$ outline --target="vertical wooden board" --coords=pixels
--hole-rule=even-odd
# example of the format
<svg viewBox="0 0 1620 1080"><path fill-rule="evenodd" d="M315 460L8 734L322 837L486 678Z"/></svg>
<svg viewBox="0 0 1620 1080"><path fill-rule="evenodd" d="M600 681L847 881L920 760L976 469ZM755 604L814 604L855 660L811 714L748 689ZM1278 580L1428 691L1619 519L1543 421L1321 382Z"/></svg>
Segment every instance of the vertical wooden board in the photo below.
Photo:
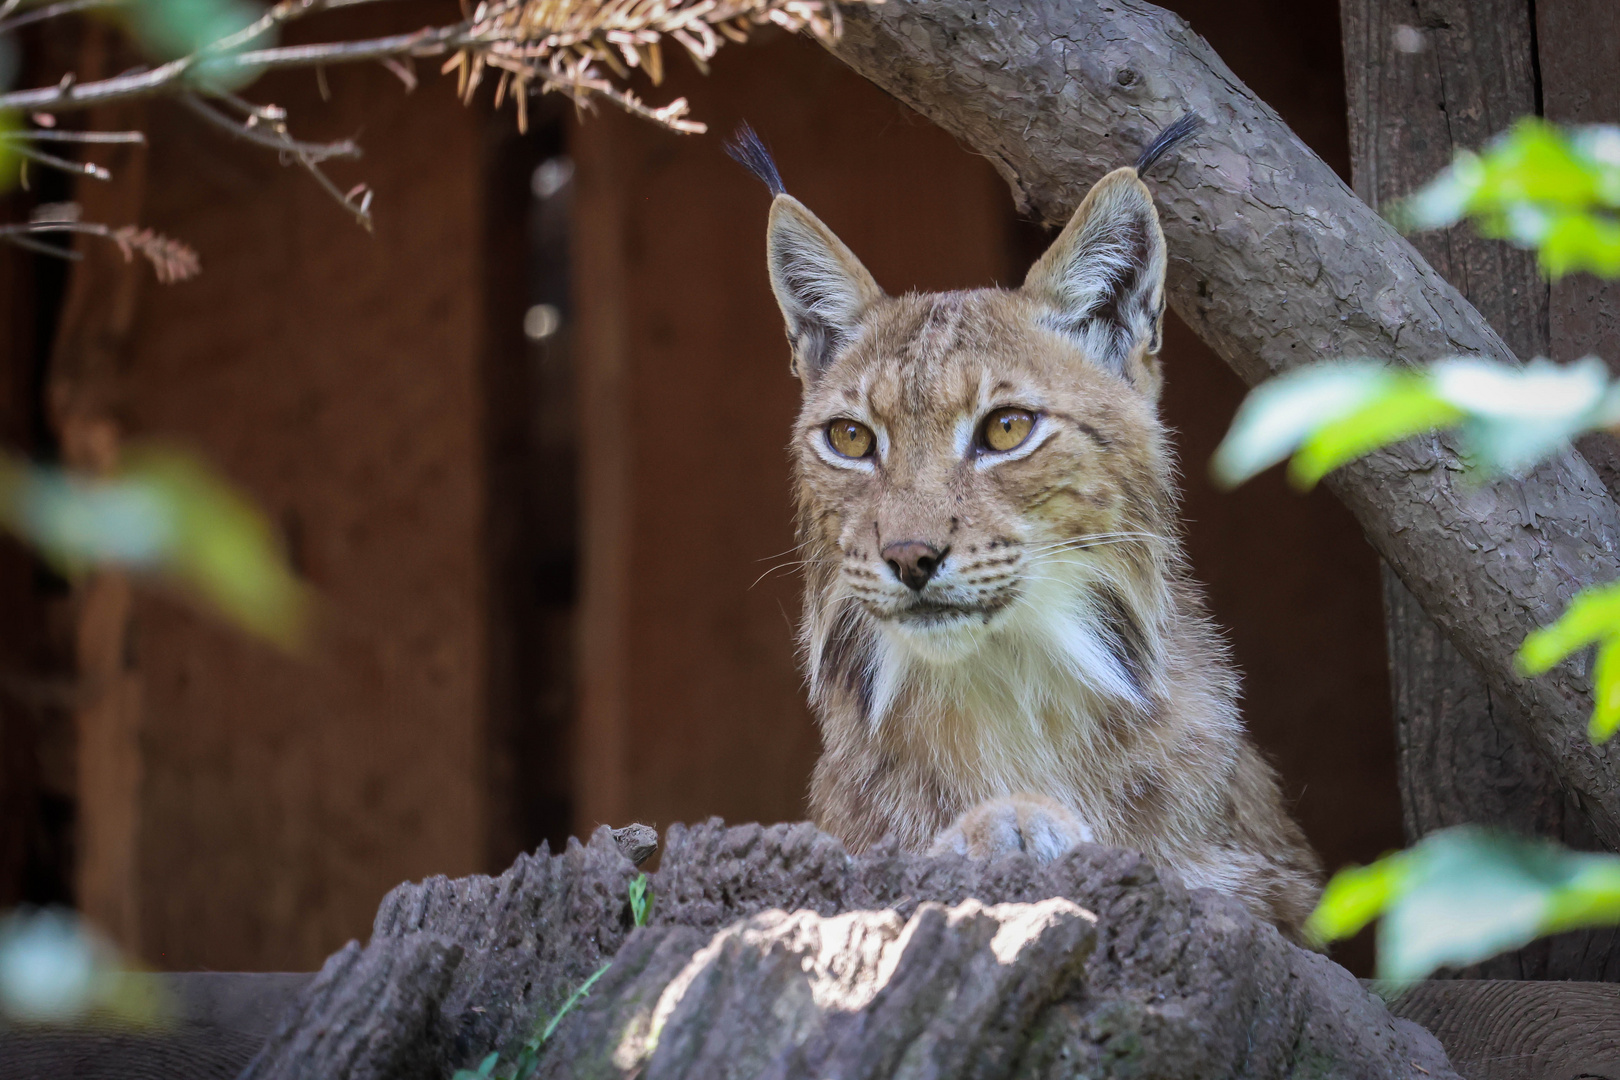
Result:
<svg viewBox="0 0 1620 1080"><path fill-rule="evenodd" d="M1620 123L1620 81L1615 78L1616 59L1620 57L1620 8L1610 0L1536 0L1535 11L1542 110L1547 119L1564 124ZM1593 354L1603 358L1613 371L1620 371L1620 284L1583 273L1552 281L1548 353L1554 360L1565 362ZM1620 490L1620 442L1610 433L1595 433L1582 439L1579 447L1612 491Z"/></svg>
<svg viewBox="0 0 1620 1080"><path fill-rule="evenodd" d="M205 272L194 283L147 291L122 367L120 417L131 436L166 437L200 449L268 510L321 599L320 630L307 657L286 657L174 602L142 592L129 647L142 675L142 778L135 835L144 955L166 968L308 969L348 938L366 934L379 897L401 879L483 870L483 601L478 289L480 116L455 102L452 82L431 77L411 97L380 67L329 71L332 102L323 105L311 72L264 80L248 96L287 105L301 138L364 134L365 161L330 168L340 186L364 179L376 188L377 234L368 236L306 176L259 149L231 142L170 106L155 110L145 222L197 246ZM379 32L376 18L322 26L322 32ZM389 16L418 26L430 12L411 6Z"/></svg>
<svg viewBox="0 0 1620 1080"><path fill-rule="evenodd" d="M792 820L804 816L805 783L819 747L793 655L799 584L793 565L791 484L786 449L800 393L762 263L767 191L721 152L721 138L746 117L774 147L789 188L844 238L889 291L975 286L1009 278L1005 187L987 164L964 153L943 133L910 114L807 41L775 37L721 53L707 79L679 71L658 97L688 96L712 135L683 139L610 114L595 114L577 129L581 201L578 221L581 319L621 321L585 334L623 336L614 356L581 352L585 421L606 429L585 438L587 527L583 640L586 648L577 831L634 818L664 823L719 814L733 820Z"/></svg>

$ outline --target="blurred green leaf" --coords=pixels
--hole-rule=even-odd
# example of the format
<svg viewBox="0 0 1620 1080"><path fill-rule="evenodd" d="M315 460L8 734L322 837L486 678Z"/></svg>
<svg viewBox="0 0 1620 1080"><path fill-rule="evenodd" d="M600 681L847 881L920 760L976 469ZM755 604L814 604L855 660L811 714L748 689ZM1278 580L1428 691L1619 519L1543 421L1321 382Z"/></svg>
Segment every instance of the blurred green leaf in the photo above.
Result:
<svg viewBox="0 0 1620 1080"><path fill-rule="evenodd" d="M250 0L128 0L115 9L112 16L122 23L143 52L159 60L166 61L194 55L198 57L187 76L192 82L212 91L238 90L255 79L257 72L220 62L237 51L273 45L275 36L272 27L244 35L265 14L263 6Z"/></svg>
<svg viewBox="0 0 1620 1080"><path fill-rule="evenodd" d="M1365 867L1355 866L1341 871L1329 882L1305 927L1306 934L1311 940L1322 943L1353 936L1382 912L1389 904L1405 874L1403 854L1397 853Z"/></svg>
<svg viewBox="0 0 1620 1080"><path fill-rule="evenodd" d="M1571 653L1620 630L1620 582L1585 590L1577 595L1561 617L1552 624L1537 630L1527 637L1518 654L1519 665L1526 675L1538 675L1544 673Z"/></svg>
<svg viewBox="0 0 1620 1080"><path fill-rule="evenodd" d="M1610 385L1608 370L1599 359L1591 358L1561 366L1539 359L1520 367L1480 359L1452 358L1418 369L1401 369L1371 361L1325 363L1302 368L1260 385L1245 400L1211 465L1217 480L1231 486L1294 453L1289 476L1307 489L1333 469L1374 450L1421 432L1458 427L1467 458L1489 473L1520 472L1585 431L1614 424L1620 416L1620 390Z"/></svg>
<svg viewBox="0 0 1620 1080"><path fill-rule="evenodd" d="M45 557L71 576L105 563L167 579L199 597L238 624L287 648L299 644L307 620L308 592L287 567L268 523L254 506L196 458L170 449L135 447L126 453L124 467L114 476L102 479L28 464L12 458L0 458L0 524L38 548Z"/></svg>
<svg viewBox="0 0 1620 1080"><path fill-rule="evenodd" d="M1425 977L1442 966L1465 966L1522 945L1543 934L1620 921L1620 856L1572 852L1548 841L1530 840L1466 826L1433 833L1408 850L1334 876L1308 926L1325 941L1348 936L1361 928L1372 914L1381 915L1378 938L1378 973L1381 978L1404 984Z"/></svg>
<svg viewBox="0 0 1620 1080"><path fill-rule="evenodd" d="M1402 372L1387 380L1379 395L1348 414L1321 424L1305 438L1288 467L1290 479L1299 487L1309 489L1327 473L1374 450L1416 434L1454 425L1465 414L1434 392L1425 376Z"/></svg>
<svg viewBox="0 0 1620 1080"><path fill-rule="evenodd" d="M1573 653L1594 643L1600 643L1593 677L1595 705L1588 732L1593 742L1604 742L1620 729L1620 581L1583 590L1574 599L1561 617L1550 625L1536 630L1526 638L1516 657L1518 665L1525 674L1534 676L1544 673Z"/></svg>
<svg viewBox="0 0 1620 1080"><path fill-rule="evenodd" d="M152 1025L167 1022L173 1010L160 985L125 969L115 948L72 912L54 907L40 910L21 909L0 916L0 1018L27 1023L68 1023L93 1018L125 1025Z"/></svg>
<svg viewBox="0 0 1620 1080"><path fill-rule="evenodd" d="M1305 366L1256 386L1241 405L1229 431L1211 461L1212 473L1220 483L1233 487L1288 457L1318 428L1352 414L1387 391L1397 380L1395 369L1376 361L1343 361Z"/></svg>
<svg viewBox="0 0 1620 1080"><path fill-rule="evenodd" d="M1469 217L1482 234L1538 251L1543 271L1554 277L1584 269L1610 277L1620 273L1620 179L1620 128L1603 125L1564 129L1529 116L1490 143L1481 154L1460 150L1452 165L1422 189L1391 207L1390 220L1406 231L1449 227Z"/></svg>
<svg viewBox="0 0 1620 1080"><path fill-rule="evenodd" d="M24 126L19 113L0 110L0 195L16 186L20 179L22 158L18 152L16 141L12 136L22 131Z"/></svg>

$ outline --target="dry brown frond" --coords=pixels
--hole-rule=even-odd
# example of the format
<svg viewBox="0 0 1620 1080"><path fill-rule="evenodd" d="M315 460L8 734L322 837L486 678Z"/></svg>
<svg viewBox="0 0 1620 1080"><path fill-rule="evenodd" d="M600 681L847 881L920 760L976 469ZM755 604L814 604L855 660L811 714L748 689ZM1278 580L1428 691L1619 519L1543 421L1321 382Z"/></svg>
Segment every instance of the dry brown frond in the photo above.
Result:
<svg viewBox="0 0 1620 1080"><path fill-rule="evenodd" d="M195 250L181 242L157 233L151 229L132 226L124 226L111 231L110 236L129 261L137 252L150 262L159 281L167 284L189 279L200 271L200 261Z"/></svg>
<svg viewBox="0 0 1620 1080"><path fill-rule="evenodd" d="M660 44L667 37L678 43L701 71L726 41L742 42L753 28L770 24L792 32L807 31L825 42L837 38L842 28L835 0L483 0L472 13L464 44L445 64L444 71L457 70L460 92L469 100L480 84L486 68L501 72L496 103L510 95L517 103L520 128L526 127L526 101L531 91L564 93L583 109L599 97L630 113L680 132L702 133L707 127L691 118L684 98L653 108L622 84L636 68L644 71L653 85L661 84L665 68Z"/></svg>

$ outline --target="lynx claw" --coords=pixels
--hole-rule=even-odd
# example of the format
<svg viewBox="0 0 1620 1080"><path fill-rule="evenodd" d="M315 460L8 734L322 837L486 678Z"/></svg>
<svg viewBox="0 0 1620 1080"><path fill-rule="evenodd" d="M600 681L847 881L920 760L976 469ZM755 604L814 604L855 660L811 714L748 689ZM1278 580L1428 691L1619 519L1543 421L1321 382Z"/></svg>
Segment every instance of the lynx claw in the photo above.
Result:
<svg viewBox="0 0 1620 1080"><path fill-rule="evenodd" d="M1050 862L1079 844L1093 841L1091 829L1067 806L1042 796L1022 794L987 801L967 811L953 824L938 835L930 849L930 855L954 854L985 858L1020 852L1031 854L1040 862Z"/></svg>

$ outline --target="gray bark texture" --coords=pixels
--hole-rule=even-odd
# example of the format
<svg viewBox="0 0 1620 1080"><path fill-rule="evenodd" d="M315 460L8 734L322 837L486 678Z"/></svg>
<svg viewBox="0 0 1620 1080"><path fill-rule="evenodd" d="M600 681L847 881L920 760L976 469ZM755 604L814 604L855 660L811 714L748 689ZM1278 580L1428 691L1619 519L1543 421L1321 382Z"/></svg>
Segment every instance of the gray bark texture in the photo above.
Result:
<svg viewBox="0 0 1620 1080"><path fill-rule="evenodd" d="M1009 182L1020 205L1051 223L1063 221L1103 172L1129 162L1154 133L1186 112L1198 113L1209 126L1151 175L1170 250L1169 303L1250 384L1314 360L1367 356L1417 362L1463 353L1512 360L1515 355L1485 319L1254 96L1181 18L1138 0L888 0L845 12L846 33L833 50L847 64L987 157ZM1465 478L1447 439L1415 439L1341 469L1328 483L1357 517L1372 542L1460 654L1478 669L1492 691L1513 701L1527 737L1610 846L1620 847L1620 750L1591 745L1584 734L1592 700L1587 660L1581 656L1540 679L1524 680L1514 672L1512 656L1528 632L1555 619L1576 590L1620 578L1620 508L1584 457L1566 452L1523 479L1478 485Z"/></svg>
<svg viewBox="0 0 1620 1080"><path fill-rule="evenodd" d="M1477 147L1538 107L1536 11L1532 0L1342 0L1341 9L1353 179L1357 195L1375 209L1417 188L1447 165L1457 149ZM1396 575L1385 567L1385 602L1401 793L1407 838L1413 841L1440 828L1472 822L1552 838L1580 848L1596 847L1589 824L1532 744L1513 699L1492 690L1480 672L1451 645ZM1564 295L1553 301L1532 253L1481 237L1467 226L1413 236L1415 248L1495 326L1519 355L1579 355L1552 345L1550 308L1575 307ZM1598 980L1620 978L1614 927L1550 937L1459 972L1470 977ZM1613 491L1615 440L1600 434L1582 443L1582 451Z"/></svg>
<svg viewBox="0 0 1620 1080"><path fill-rule="evenodd" d="M876 850L856 858L811 825L730 827L673 827L652 887L656 901L648 927L632 927L626 888L637 871L605 828L558 856L524 856L500 878L434 879L397 888L382 903L369 945L352 944L330 958L244 1073L243 1080L442 1077L498 1048L511 1051L583 981L611 959L589 996L563 1019L542 1053L540 1075L550 1078L967 1077L1454 1078L1441 1047L1426 1031L1391 1014L1342 967L1293 945L1224 896L1161 879L1136 853L1087 846L1045 867L1022 855L994 862Z"/></svg>

